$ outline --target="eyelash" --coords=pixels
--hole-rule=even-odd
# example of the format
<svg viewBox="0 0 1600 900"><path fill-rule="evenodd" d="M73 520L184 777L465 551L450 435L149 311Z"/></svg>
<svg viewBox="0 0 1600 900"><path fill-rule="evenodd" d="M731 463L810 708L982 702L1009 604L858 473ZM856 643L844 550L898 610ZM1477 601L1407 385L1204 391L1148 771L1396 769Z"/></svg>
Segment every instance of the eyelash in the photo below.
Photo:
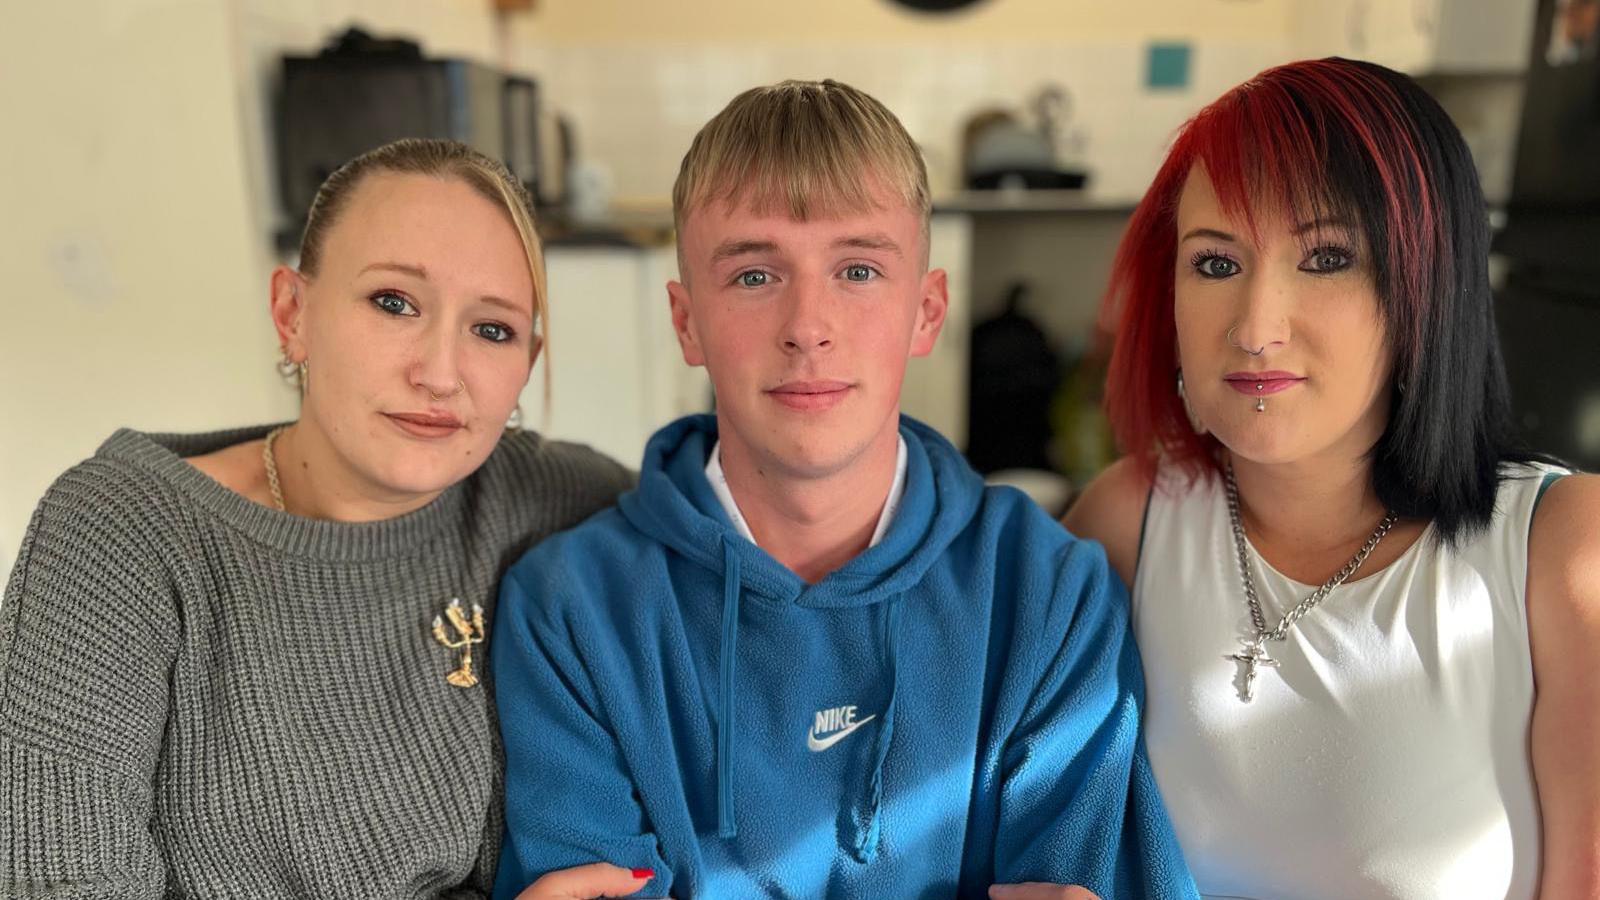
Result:
<svg viewBox="0 0 1600 900"><path fill-rule="evenodd" d="M844 280L856 283L865 283L883 277L883 273L875 267L871 265L863 263L854 263L846 265L841 272L847 272L853 269L863 269L870 273L868 278L862 281L857 282L847 278Z"/></svg>
<svg viewBox="0 0 1600 900"><path fill-rule="evenodd" d="M511 342L517 334L510 326L496 322L486 322L473 326L475 333L489 342L498 344ZM484 334L480 329L491 329L498 329L504 335L497 339Z"/></svg>
<svg viewBox="0 0 1600 900"><path fill-rule="evenodd" d="M771 273L761 269L746 269L738 272L734 275L730 283L731 285L748 289L754 289L768 286L772 277ZM759 275L768 280L758 285L748 285L743 283L743 278L752 275Z"/></svg>
<svg viewBox="0 0 1600 900"><path fill-rule="evenodd" d="M1356 264L1355 254L1347 248L1335 245L1326 245L1313 248L1305 259L1310 260L1329 255L1337 255L1343 258L1343 264L1333 269L1300 269L1312 274L1323 274L1330 275L1353 268Z"/></svg>
<svg viewBox="0 0 1600 900"><path fill-rule="evenodd" d="M1335 245L1326 245L1316 247L1309 251L1299 267L1300 271L1315 275L1333 275L1347 270L1355 266L1356 262L1355 254L1347 248ZM1237 274L1240 267L1239 262L1222 251L1211 249L1196 252L1191 258L1190 265L1201 277L1213 280L1223 280ZM1343 264L1333 268L1306 268L1306 261L1332 255L1342 256ZM1202 267L1211 260L1222 260L1232 265L1235 270L1227 275L1219 275L1206 272Z"/></svg>
<svg viewBox="0 0 1600 900"><path fill-rule="evenodd" d="M768 286L772 277L771 273L761 269L746 269L735 273L730 283L736 286L752 289ZM883 277L883 272L874 266L862 263L853 263L845 266L841 269L841 273L856 269L862 269L869 273L869 277L859 281L846 278L845 280L861 284ZM742 280L748 275L760 275L770 280L759 285L745 285Z"/></svg>
<svg viewBox="0 0 1600 900"><path fill-rule="evenodd" d="M370 295L369 300L375 308L386 315L404 317L417 317L421 315L412 303L400 293L390 290L383 290ZM498 344L508 343L516 337L517 331L504 323L490 321L472 326L474 333L488 342ZM410 312L399 311L386 307L382 301L385 298L393 298L398 300L411 310ZM503 335L497 338L484 333L482 329L498 329Z"/></svg>
<svg viewBox="0 0 1600 900"><path fill-rule="evenodd" d="M1221 280L1236 274L1239 267L1238 261L1218 250L1204 250L1196 252L1191 258L1190 265L1202 278L1213 280ZM1235 271L1227 275L1221 275L1211 274L1203 270L1202 266L1214 260L1224 261L1235 267Z"/></svg>
<svg viewBox="0 0 1600 900"><path fill-rule="evenodd" d="M420 315L413 304L400 293L388 290L376 292L369 296L369 300L375 308L382 312L392 316L416 317ZM411 310L409 311L391 309L382 302L386 298L395 298Z"/></svg>

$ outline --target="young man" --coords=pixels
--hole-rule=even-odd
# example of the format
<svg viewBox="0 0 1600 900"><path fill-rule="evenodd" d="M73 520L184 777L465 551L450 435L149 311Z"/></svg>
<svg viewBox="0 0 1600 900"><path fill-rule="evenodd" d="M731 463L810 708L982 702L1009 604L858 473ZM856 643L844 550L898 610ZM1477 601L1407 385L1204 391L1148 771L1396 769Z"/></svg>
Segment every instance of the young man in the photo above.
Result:
<svg viewBox="0 0 1600 900"><path fill-rule="evenodd" d="M1195 896L1139 741L1141 670L1127 627L1126 597L1098 545L1078 542L1017 492L987 488L943 437L898 413L907 358L931 351L946 312L945 273L927 270L929 194L921 156L899 122L877 101L840 83L789 82L741 94L695 137L674 190L682 281L669 284L673 320L686 362L709 369L718 413L680 420L651 438L637 491L577 529L546 541L513 568L504 583L492 653L507 760L507 833L496 896L510 897L549 871L603 860L654 874L625 886L678 897L983 897L995 883L1081 884L1105 897Z"/></svg>

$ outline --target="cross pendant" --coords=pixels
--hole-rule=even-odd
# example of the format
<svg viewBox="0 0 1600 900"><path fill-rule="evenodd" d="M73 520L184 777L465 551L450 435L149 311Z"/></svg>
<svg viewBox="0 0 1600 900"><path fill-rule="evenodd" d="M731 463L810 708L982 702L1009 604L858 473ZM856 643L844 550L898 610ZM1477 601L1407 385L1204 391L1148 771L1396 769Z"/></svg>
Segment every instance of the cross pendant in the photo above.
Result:
<svg viewBox="0 0 1600 900"><path fill-rule="evenodd" d="M1278 667L1281 663L1269 656L1263 645L1266 637L1258 636L1251 638L1239 638L1244 647L1242 651L1224 656L1225 659L1235 661L1243 666L1243 683L1240 693L1240 699L1245 702L1253 700L1253 686L1258 673L1258 666Z"/></svg>

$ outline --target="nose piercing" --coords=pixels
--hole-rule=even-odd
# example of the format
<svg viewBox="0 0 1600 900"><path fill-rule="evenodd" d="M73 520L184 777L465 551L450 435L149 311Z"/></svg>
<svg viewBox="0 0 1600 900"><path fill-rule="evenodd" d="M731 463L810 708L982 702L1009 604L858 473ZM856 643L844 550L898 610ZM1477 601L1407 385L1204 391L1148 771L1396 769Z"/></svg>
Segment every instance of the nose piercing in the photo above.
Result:
<svg viewBox="0 0 1600 900"><path fill-rule="evenodd" d="M1264 345L1259 349L1252 350L1244 347L1233 340L1237 325L1229 328L1225 339L1228 344L1242 350L1248 354L1254 356L1259 356L1264 353L1265 347Z"/></svg>
<svg viewBox="0 0 1600 900"><path fill-rule="evenodd" d="M432 391L431 389L426 389L432 399L437 402L454 396L464 390L464 380L458 379L455 388L448 393L441 395Z"/></svg>

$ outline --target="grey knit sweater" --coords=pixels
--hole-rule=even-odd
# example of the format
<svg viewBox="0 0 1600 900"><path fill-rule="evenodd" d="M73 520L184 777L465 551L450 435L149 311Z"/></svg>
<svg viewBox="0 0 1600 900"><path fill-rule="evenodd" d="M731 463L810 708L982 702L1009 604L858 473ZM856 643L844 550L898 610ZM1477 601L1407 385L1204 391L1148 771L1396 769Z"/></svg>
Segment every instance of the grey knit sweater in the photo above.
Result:
<svg viewBox="0 0 1600 900"><path fill-rule="evenodd" d="M499 575L535 541L610 504L632 479L626 469L589 449L509 434L480 470L421 510L386 522L347 524L302 519L262 507L223 487L181 460L264 434L259 428L195 436L153 436L123 429L51 487L33 518L0 609L0 897L462 897L486 895L492 887L502 827L502 766L490 685L462 688L445 681L462 656L437 642L431 625L453 596L492 615ZM484 676L487 646L478 646L475 669Z"/></svg>

